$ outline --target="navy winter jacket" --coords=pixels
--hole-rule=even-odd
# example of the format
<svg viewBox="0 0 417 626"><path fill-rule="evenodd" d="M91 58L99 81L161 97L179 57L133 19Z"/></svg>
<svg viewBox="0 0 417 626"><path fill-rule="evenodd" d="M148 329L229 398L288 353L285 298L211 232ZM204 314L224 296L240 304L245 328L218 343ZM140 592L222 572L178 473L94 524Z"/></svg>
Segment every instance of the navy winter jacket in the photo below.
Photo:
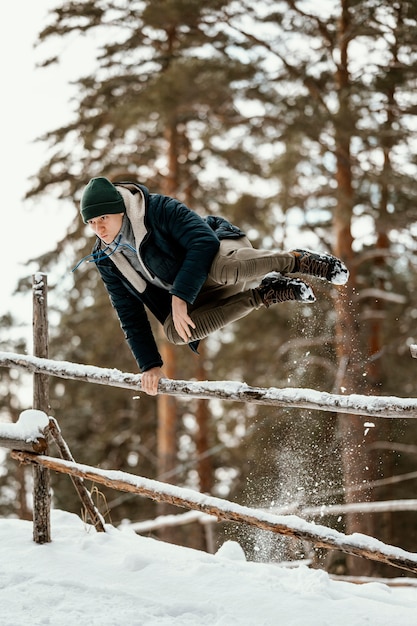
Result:
<svg viewBox="0 0 417 626"><path fill-rule="evenodd" d="M145 186L129 182L140 189L145 196L145 223L147 232L140 246L141 258L150 272L173 286L169 292L148 282L144 293L139 293L113 263L110 257L104 254L98 254L99 244L98 240L93 252L96 258L95 262L109 294L112 304L116 310L125 336L141 371L163 365L145 309L145 305L162 325L171 311L171 296L175 295L191 304L195 301L207 277L210 266L219 248L221 238L230 237L236 238L245 235L242 231L222 218L211 217L202 218L179 201L164 195L150 193ZM194 342L189 345L195 350L199 342ZM122 185L127 183L114 183Z"/></svg>

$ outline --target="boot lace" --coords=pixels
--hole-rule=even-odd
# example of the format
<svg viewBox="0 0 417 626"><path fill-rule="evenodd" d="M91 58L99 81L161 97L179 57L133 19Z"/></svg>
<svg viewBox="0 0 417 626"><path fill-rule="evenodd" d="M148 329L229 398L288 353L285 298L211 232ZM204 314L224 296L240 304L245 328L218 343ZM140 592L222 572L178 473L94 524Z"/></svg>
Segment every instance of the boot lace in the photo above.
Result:
<svg viewBox="0 0 417 626"><path fill-rule="evenodd" d="M327 278L329 267L329 263L325 260L318 259L313 256L309 254L307 254L300 259L300 268L301 272L313 275L319 277L323 278Z"/></svg>
<svg viewBox="0 0 417 626"><path fill-rule="evenodd" d="M267 307L272 304L284 302L290 300L295 300L296 298L293 290L291 286L284 287L280 286L275 288L271 286L271 287L267 292L263 294L263 299L264 303Z"/></svg>

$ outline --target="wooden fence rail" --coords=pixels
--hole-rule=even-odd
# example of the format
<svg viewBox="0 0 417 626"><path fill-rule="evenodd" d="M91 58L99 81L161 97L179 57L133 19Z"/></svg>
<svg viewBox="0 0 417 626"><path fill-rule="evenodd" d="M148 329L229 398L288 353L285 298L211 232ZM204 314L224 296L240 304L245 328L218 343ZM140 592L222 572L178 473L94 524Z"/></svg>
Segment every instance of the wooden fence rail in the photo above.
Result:
<svg viewBox="0 0 417 626"><path fill-rule="evenodd" d="M226 401L234 401L292 408L302 408L327 412L357 415L374 418L417 418L417 398L403 398L391 396L369 396L356 394L342 395L300 388L267 388L251 387L244 383L229 381L189 381L166 379L161 379L159 383L159 394L206 399L218 399ZM0 352L0 366L21 369L34 373L41 373L62 378L141 391L141 374L124 373L118 370L53 360L7 352Z"/></svg>
<svg viewBox="0 0 417 626"><path fill-rule="evenodd" d="M373 538L362 535L345 535L329 528L305 521L295 515L281 514L246 507L188 489L114 470L103 470L76 463L62 435L56 420L37 410L27 410L22 413L16 424L3 424L0 430L0 445L11 449L11 456L16 460L47 472L51 470L69 475L90 519L98 531L105 532L104 520L96 508L84 483L86 479L117 490L138 494L160 502L164 502L189 509L206 515L213 519L242 523L279 534L310 542L316 547L339 550L353 555L379 561L417 574L417 555L385 544ZM56 458L37 452L46 448L48 438L54 440L62 459ZM49 511L50 496L47 490L43 489L33 495L39 498L38 507ZM35 542L45 543L36 539L34 534Z"/></svg>
<svg viewBox="0 0 417 626"><path fill-rule="evenodd" d="M417 555L383 543L371 537L358 534L346 535L326 527L307 522L295 516L279 516L240 505L218 498L208 496L192 490L132 475L125 472L112 470L102 470L89 466L33 453L12 451L11 456L22 463L40 465L54 471L79 477L84 480L88 479L111 488L144 496L160 502L166 502L177 506L199 511L214 516L219 520L242 523L297 539L305 540L320 548L340 550L350 554L381 562L412 572L417 574Z"/></svg>

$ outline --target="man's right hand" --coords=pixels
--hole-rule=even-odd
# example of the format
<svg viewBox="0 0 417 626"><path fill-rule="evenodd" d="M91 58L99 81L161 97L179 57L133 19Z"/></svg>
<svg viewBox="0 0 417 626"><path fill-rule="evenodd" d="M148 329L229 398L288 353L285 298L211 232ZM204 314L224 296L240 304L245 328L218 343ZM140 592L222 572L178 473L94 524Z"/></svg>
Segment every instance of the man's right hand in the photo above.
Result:
<svg viewBox="0 0 417 626"><path fill-rule="evenodd" d="M163 373L161 367L154 367L142 373L141 378L141 387L143 391L150 395L157 395L158 390L158 386L159 380L163 377Z"/></svg>

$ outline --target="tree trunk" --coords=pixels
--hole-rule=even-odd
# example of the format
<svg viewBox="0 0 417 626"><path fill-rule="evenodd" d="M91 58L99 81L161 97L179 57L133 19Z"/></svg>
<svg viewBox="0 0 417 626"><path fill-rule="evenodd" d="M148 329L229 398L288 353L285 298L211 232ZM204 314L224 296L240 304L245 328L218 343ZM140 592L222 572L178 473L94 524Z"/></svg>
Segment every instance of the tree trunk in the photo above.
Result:
<svg viewBox="0 0 417 626"><path fill-rule="evenodd" d="M337 170L336 174L337 186L337 206L334 215L335 254L343 259L350 269L350 279L348 285L339 291L336 301L337 320L336 324L337 354L339 363L346 364L341 386L348 393L361 393L364 385L364 360L359 338L359 323L355 304L356 276L351 228L354 200L350 146L354 122L350 107L350 80L348 68L348 52L350 21L349 8L349 0L341 0L341 15L339 25L339 41L340 61L336 75L339 103L338 112L335 118L335 133ZM362 485L376 478L369 448L370 438L364 439L364 418L342 415L338 418L338 435L341 442L345 497L346 504L357 501L356 485ZM345 518L346 530L348 534L358 532L373 536L375 531L372 516L361 517L355 514L348 513ZM363 561L347 556L347 568L350 575L367 575L371 573L368 561ZM361 495L366 500L371 498L371 489ZM375 435L372 429L371 436Z"/></svg>
<svg viewBox="0 0 417 626"><path fill-rule="evenodd" d="M177 452L177 437L178 423L177 402L175 398L169 395L158 395L157 403L158 415L157 442L158 462L158 478L176 484ZM164 373L169 378L175 378L175 358L174 351L175 347L171 345L163 338L161 342L160 350L164 363ZM161 539L168 542L175 543L177 532L175 527L166 526L159 531L159 535ZM158 505L158 515L168 515L174 512L171 505L161 501Z"/></svg>
<svg viewBox="0 0 417 626"><path fill-rule="evenodd" d="M395 98L395 89L392 85L387 88L387 117L383 129L381 140L384 162L380 186L381 196L376 227L377 234L376 249L382 252L380 256L375 257L375 266L378 270L373 285L382 291L386 290L382 272L387 261L384 252L389 250L390 245L388 233L388 223L389 181L392 175L391 159L392 141L394 135L392 126L395 120L394 111L396 107ZM369 327L369 331L367 379L370 390L375 394L384 386L384 372L382 366L383 334L383 324L385 317L385 304L383 300L377 300L370 305L367 316ZM388 510L379 515L371 514L377 536L381 541L391 541L395 534L393 524L393 513ZM382 450L375 447L372 453L374 470L377 475L380 467L380 477L393 476L393 456L391 452ZM392 441L392 421L376 422L372 431L373 441ZM389 486L373 490L372 500L390 499L393 488ZM390 569L380 563L373 563L371 568L372 576L392 576ZM393 50L394 60L398 62L396 50Z"/></svg>
<svg viewBox="0 0 417 626"><path fill-rule="evenodd" d="M197 428L196 441L197 463L197 468L199 481L200 492L210 494L213 486L213 468L212 457L208 453L210 446L210 413L207 400L198 400L196 414ZM199 351L200 355L197 367L197 380L207 380L205 364L205 350L204 345L200 345Z"/></svg>
<svg viewBox="0 0 417 626"><path fill-rule="evenodd" d="M175 471L177 464L177 452L178 408L176 399L168 395L160 395L157 402L158 414L157 445L158 449L158 476L165 480L176 483ZM168 196L176 196L178 183L177 142L177 130L174 121L166 130L168 172L163 184L162 193ZM160 350L164 365L164 372L168 379L176 379L176 364L175 347L167 341L161 330L160 337ZM175 527L166 526L159 531L160 538L168 542L175 543L178 532ZM171 505L161 502L158 506L158 515L168 515L173 512Z"/></svg>
<svg viewBox="0 0 417 626"><path fill-rule="evenodd" d="M199 489L201 493L210 494L213 487L213 468L212 457L209 453L210 445L210 412L207 400L197 400L196 416L197 430L195 438L197 459L197 470L199 481ZM212 552L212 525L196 524L196 531L198 544L194 547ZM199 352L200 356L197 365L197 380L206 380L205 355L205 349L204 344L200 344Z"/></svg>

